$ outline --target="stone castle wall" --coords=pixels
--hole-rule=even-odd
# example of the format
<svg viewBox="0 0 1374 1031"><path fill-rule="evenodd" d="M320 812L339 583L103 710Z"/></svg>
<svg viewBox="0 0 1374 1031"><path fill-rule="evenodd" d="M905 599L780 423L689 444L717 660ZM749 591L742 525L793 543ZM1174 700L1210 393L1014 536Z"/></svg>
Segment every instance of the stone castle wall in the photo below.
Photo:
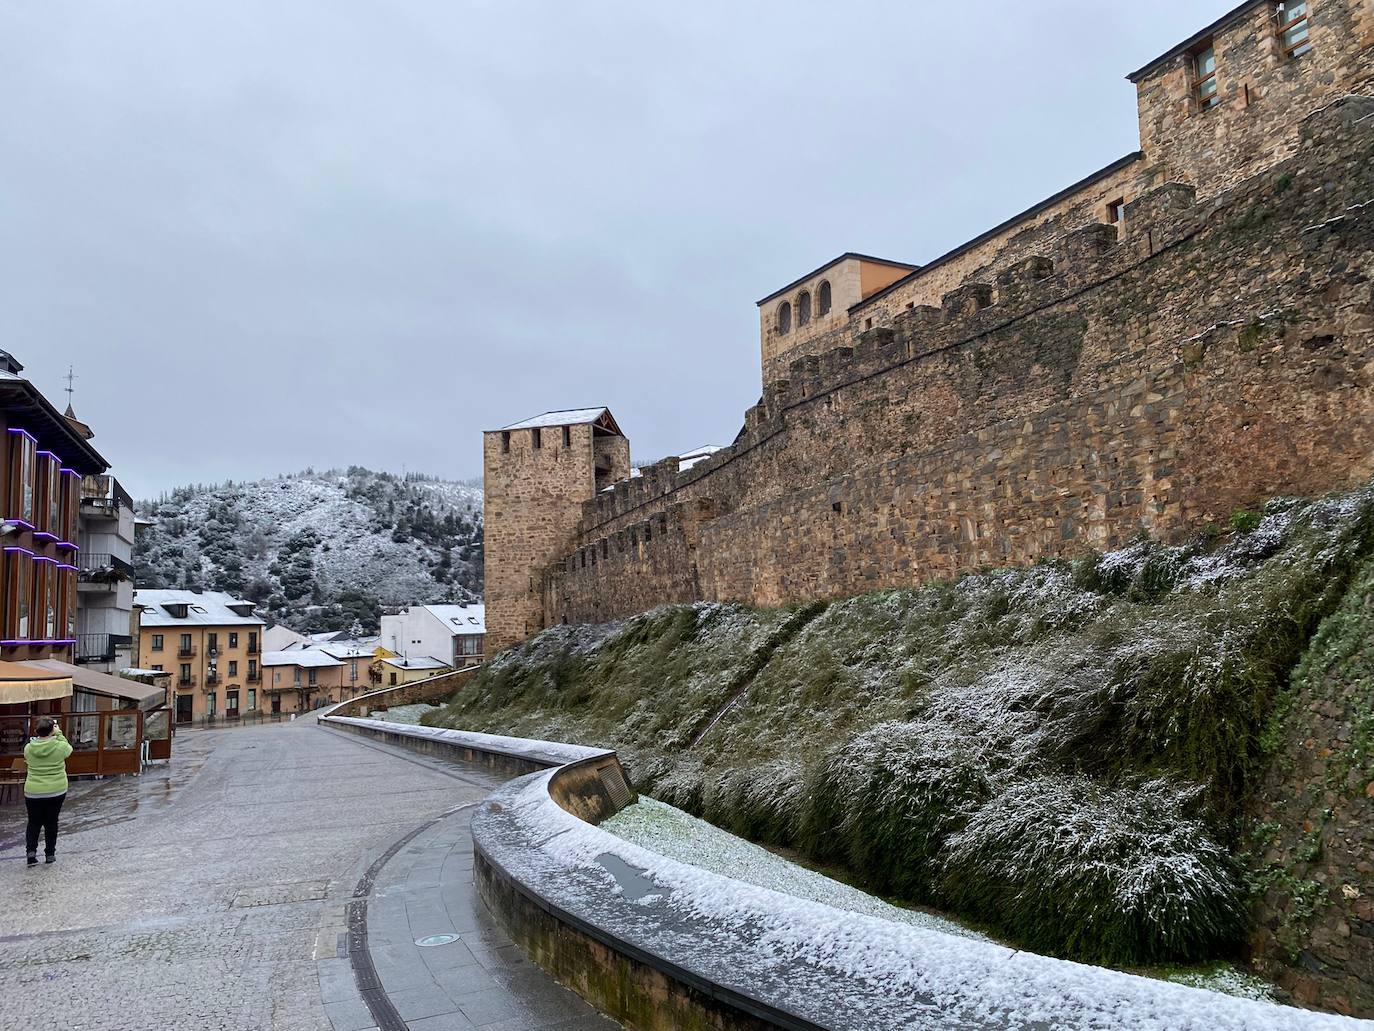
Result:
<svg viewBox="0 0 1374 1031"><path fill-rule="evenodd" d="M916 306L826 355L800 357L767 390L735 445L682 473L670 459L584 504L575 549L543 576L544 622L603 620L669 601L730 600L772 605L909 584L986 565L1022 563L1126 543L1142 530L1174 538L1277 494L1317 494L1374 474L1374 307L1374 209L1356 207L1374 197L1374 101L1352 97L1304 119L1295 157L1203 204L1189 187L1166 183L1129 204L1123 230L1095 223L1062 235L1052 253L1020 256L991 281L966 283L944 296L941 307Z"/></svg>
<svg viewBox="0 0 1374 1031"><path fill-rule="evenodd" d="M1178 54L1137 77L1141 145L1164 178L1194 183L1204 195L1221 191L1294 154L1299 143L1294 112L1308 111L1327 102L1334 94L1369 93L1374 74L1369 48L1374 47L1374 4L1366 0L1324 0L1308 3L1311 50L1296 60L1285 56L1276 30L1274 4L1257 4L1215 35L1220 105L1200 113L1192 97L1192 70L1188 54Z"/></svg>
<svg viewBox="0 0 1374 1031"><path fill-rule="evenodd" d="M1218 29L1213 37L1218 59L1218 106L1200 111L1193 96L1192 56L1185 49L1135 75L1142 152L1130 155L906 277L853 306L824 332L777 337L772 331L776 307L790 297L772 299L762 310L764 385L787 376L790 363L798 358L826 353L870 329L894 325L904 313L924 305L940 306L943 296L966 282L995 282L995 277L1030 256L1053 254L1067 234L1092 224L1111 222L1111 206L1118 201L1131 202L1168 181L1193 184L1204 198L1213 196L1292 156L1298 148L1301 116L1347 94L1374 94L1374 0L1328 0L1311 6L1311 50L1298 59L1285 58L1277 35L1273 4L1257 3Z"/></svg>

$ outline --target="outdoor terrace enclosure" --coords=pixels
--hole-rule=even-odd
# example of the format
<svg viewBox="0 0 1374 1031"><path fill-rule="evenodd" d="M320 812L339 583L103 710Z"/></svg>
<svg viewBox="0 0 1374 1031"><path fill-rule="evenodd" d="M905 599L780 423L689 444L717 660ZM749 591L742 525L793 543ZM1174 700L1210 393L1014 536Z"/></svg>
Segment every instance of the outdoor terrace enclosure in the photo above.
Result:
<svg viewBox="0 0 1374 1031"><path fill-rule="evenodd" d="M605 408L555 414L486 434L488 632L492 653L552 624L605 621L669 602L738 601L764 606L838 597L951 576L986 565L1017 565L1122 545L1141 533L1176 539L1277 495L1314 495L1359 482L1374 472L1374 309L1374 98L1374 2L1329 0L1318 4L1247 3L1135 73L1143 149L923 267L847 254L760 302L763 393L733 445L682 471L671 457L631 477L628 444Z"/></svg>

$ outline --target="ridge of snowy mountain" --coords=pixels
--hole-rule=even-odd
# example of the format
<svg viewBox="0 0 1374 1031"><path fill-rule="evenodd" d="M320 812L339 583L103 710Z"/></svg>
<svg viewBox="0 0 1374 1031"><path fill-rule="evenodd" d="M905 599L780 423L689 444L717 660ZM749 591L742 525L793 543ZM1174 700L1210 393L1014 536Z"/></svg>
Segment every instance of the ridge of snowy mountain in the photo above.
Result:
<svg viewBox="0 0 1374 1031"><path fill-rule="evenodd" d="M418 603L478 601L482 591L482 488L475 483L448 481L411 474L403 477L353 466L345 470L313 471L246 482L181 487L156 500L138 502L137 513L147 524L140 530L134 552L138 587L191 587L230 591L258 603L265 616L304 632L350 627L355 620L375 632L381 607Z"/></svg>

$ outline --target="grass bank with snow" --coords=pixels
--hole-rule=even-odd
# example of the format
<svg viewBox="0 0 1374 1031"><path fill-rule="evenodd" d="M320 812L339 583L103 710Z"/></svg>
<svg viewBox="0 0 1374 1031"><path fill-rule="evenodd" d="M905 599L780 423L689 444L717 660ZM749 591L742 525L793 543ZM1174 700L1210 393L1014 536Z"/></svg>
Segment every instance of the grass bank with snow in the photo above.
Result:
<svg viewBox="0 0 1374 1031"><path fill-rule="evenodd" d="M674 606L606 627L557 627L493 660L427 723L615 747L643 791L746 837L798 850L822 863L843 865L877 893L950 909L1039 952L1123 965L1205 960L1227 954L1248 933L1248 884L1237 859L1241 808L1265 758L1260 736L1283 709L1275 705L1319 626L1336 611L1363 561L1374 552L1374 490L1316 502L1277 502L1229 538L1172 548L1145 541L1119 552L798 608L758 611L732 605Z"/></svg>

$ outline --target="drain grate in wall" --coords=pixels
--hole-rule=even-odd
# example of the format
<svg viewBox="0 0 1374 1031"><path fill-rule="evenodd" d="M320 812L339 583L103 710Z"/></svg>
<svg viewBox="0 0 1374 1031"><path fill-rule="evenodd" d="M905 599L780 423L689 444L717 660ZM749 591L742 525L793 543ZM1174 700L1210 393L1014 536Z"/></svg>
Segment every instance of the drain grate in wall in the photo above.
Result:
<svg viewBox="0 0 1374 1031"><path fill-rule="evenodd" d="M630 803L631 793L619 764L613 764L600 769L599 776L602 784L616 809L622 809Z"/></svg>

